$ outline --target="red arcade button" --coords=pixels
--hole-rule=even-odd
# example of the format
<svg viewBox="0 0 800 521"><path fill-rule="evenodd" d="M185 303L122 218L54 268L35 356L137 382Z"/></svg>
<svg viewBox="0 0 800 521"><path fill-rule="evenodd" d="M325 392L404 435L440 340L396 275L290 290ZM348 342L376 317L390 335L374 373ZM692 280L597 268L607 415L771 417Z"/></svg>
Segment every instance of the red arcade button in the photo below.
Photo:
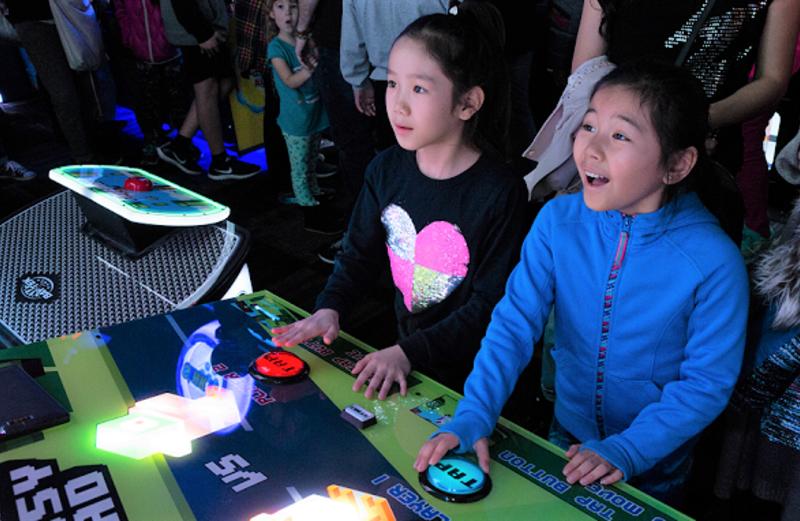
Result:
<svg viewBox="0 0 800 521"><path fill-rule="evenodd" d="M255 378L273 383L291 383L305 378L309 372L309 367L301 358L287 351L272 351L257 358L250 366L250 372Z"/></svg>

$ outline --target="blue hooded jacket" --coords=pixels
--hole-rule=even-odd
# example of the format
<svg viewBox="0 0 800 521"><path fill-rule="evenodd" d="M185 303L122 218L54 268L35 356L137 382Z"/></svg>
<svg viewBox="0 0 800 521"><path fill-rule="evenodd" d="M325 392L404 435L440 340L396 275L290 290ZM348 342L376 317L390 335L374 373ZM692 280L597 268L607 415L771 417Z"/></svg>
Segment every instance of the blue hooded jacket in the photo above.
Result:
<svg viewBox="0 0 800 521"><path fill-rule="evenodd" d="M497 305L453 420L439 431L453 433L460 439L459 451L468 451L479 438L489 435L519 375L531 359L534 343L542 334L551 306L555 306L556 344L552 352L556 365L556 419L577 439L622 471L627 479L645 471L676 450L688 451L692 440L724 410L741 367L748 307L748 279L741 255L694 193L679 196L654 213L629 216L617 211L596 212L586 207L581 194L555 198L542 209L522 247L521 260L509 278L504 298Z"/></svg>

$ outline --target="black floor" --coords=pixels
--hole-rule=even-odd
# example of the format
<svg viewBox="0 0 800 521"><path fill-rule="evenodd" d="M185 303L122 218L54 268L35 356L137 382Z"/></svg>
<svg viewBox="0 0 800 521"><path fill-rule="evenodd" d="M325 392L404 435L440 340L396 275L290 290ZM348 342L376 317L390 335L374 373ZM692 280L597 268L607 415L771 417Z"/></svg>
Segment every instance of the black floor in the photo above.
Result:
<svg viewBox="0 0 800 521"><path fill-rule="evenodd" d="M204 176L187 176L165 164L149 170L229 206L232 211L230 221L249 230L251 237L251 248L246 261L249 266L254 289L266 289L307 310L311 309L331 270L330 266L318 260L316 251L331 241L330 237L304 231L301 210L276 203L276 195L288 187L288 173L268 171L245 181L215 182ZM46 177L51 168L70 163L67 148L54 129L46 104L41 99L18 104L1 105L8 128L2 134L11 157L37 172L37 179L26 182L0 180L0 221L31 203L62 189ZM747 494L742 494L729 501L717 501L711 492L715 452L719 448L709 439L694 477L690 499L684 510L692 516L706 521L737 520L778 520L781 512L777 505L760 501ZM348 321L343 324L345 330L375 347L394 344L395 328L391 305L391 290L387 281L371 295L364 295ZM552 410L538 391L538 367L529 368L526 388L516 398L517 421L542 436L546 436ZM106 128L104 137L109 158L121 153L125 164L136 166L140 144L135 135L131 113L123 109L119 111L122 121ZM338 188L337 176L325 181L326 186ZM263 149L248 157L257 157L263 162Z"/></svg>

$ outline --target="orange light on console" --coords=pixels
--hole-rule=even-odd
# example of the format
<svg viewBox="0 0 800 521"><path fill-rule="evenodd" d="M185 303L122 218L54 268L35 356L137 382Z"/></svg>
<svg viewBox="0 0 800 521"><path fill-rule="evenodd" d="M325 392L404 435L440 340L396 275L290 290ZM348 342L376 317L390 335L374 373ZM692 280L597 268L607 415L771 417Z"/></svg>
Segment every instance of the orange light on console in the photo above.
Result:
<svg viewBox="0 0 800 521"><path fill-rule="evenodd" d="M367 521L367 518L352 506L329 499L318 495L312 494L293 504L271 515L263 513L251 518L250 521L317 521L321 520L330 521Z"/></svg>
<svg viewBox="0 0 800 521"><path fill-rule="evenodd" d="M397 521L387 500L379 496L373 495L356 490L332 484L327 487L327 491L331 499L341 503L350 505L366 519L370 521Z"/></svg>

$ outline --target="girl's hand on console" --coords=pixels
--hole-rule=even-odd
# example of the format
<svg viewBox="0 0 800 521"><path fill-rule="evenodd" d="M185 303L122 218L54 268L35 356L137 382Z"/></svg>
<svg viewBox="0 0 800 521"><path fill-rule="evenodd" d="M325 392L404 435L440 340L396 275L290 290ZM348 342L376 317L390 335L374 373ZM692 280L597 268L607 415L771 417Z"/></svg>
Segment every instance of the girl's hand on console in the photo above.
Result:
<svg viewBox="0 0 800 521"><path fill-rule="evenodd" d="M358 376L353 386L353 391L358 392L365 383L369 380L365 394L366 398L372 398L375 391L379 388L378 399L383 400L387 397L392 386L396 381L399 385L401 395L405 396L407 392L406 376L411 371L411 364L400 345L395 345L369 354L357 362L351 373Z"/></svg>
<svg viewBox="0 0 800 521"><path fill-rule="evenodd" d="M419 472L425 471L430 465L434 465L440 461L448 452L459 446L459 439L453 434L444 432L427 441L421 448L414 464L414 468ZM489 464L490 458L489 454L488 439L485 436L476 442L473 447L477 457L480 468L486 473L489 474Z"/></svg>
<svg viewBox="0 0 800 521"><path fill-rule="evenodd" d="M623 478L623 473L613 465L596 453L588 449L581 450L581 445L571 445L565 456L570 460L563 469L563 473L566 477L567 482L571 484L578 482L582 485L588 485L599 480L601 485L610 485L619 481Z"/></svg>
<svg viewBox="0 0 800 521"><path fill-rule="evenodd" d="M337 311L330 309L320 309L310 316L306 318L285 326L276 327L271 330L275 344L282 347L289 347L294 346L311 338L322 336L323 342L327 345L331 344L337 337L339 333L339 316Z"/></svg>

